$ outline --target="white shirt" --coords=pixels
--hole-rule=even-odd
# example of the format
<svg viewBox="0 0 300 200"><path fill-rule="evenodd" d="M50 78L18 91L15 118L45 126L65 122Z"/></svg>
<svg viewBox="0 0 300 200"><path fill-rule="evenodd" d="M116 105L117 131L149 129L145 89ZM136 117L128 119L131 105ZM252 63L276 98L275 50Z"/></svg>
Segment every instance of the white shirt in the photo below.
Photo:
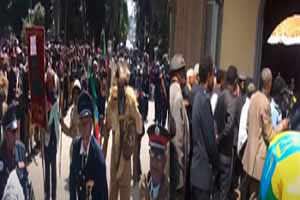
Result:
<svg viewBox="0 0 300 200"><path fill-rule="evenodd" d="M247 96L245 103L242 108L240 119L239 129L238 140L237 148L238 152L238 156L240 154L240 150L241 150L246 141L248 136L247 131L247 126L248 112L250 104L250 100Z"/></svg>
<svg viewBox="0 0 300 200"><path fill-rule="evenodd" d="M160 185L154 186L151 178L150 185L150 193L151 199L157 199L159 193Z"/></svg>
<svg viewBox="0 0 300 200"><path fill-rule="evenodd" d="M218 94L217 93L213 93L212 98L211 96L211 101L212 113L214 114L218 99Z"/></svg>
<svg viewBox="0 0 300 200"><path fill-rule="evenodd" d="M83 144L83 140L82 139L80 151L80 155L86 155L88 157L89 150L90 146L91 138L93 136L90 136L87 148L87 150L86 152Z"/></svg>

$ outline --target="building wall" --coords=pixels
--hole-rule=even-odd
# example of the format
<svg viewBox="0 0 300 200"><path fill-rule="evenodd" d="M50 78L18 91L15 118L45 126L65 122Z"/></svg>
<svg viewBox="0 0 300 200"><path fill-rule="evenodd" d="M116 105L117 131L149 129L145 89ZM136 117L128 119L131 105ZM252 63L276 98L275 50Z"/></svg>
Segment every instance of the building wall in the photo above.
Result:
<svg viewBox="0 0 300 200"><path fill-rule="evenodd" d="M205 9L204 8L204 4L205 0L173 0L173 3L175 3L174 7L171 11L171 14L175 17L171 25L175 27L171 28L175 33L171 33L172 38L170 41L171 52L171 56L177 53L182 53L186 61L188 67L194 66L198 62L200 61L201 51L203 42L203 18Z"/></svg>
<svg viewBox="0 0 300 200"><path fill-rule="evenodd" d="M221 68L226 69L232 64L238 67L239 73L252 77L254 73L255 67L255 53L256 49L257 21L258 12L259 10L260 0L253 0L249 1L243 0L224 0L223 21L222 41L221 50Z"/></svg>

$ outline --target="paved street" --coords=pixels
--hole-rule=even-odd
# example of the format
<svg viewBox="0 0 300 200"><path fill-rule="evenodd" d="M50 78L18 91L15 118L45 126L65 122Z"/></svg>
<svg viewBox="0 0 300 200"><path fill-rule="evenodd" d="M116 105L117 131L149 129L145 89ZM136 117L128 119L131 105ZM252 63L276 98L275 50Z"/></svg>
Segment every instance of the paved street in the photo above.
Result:
<svg viewBox="0 0 300 200"><path fill-rule="evenodd" d="M59 165L60 161L59 156L57 160L58 173L57 182L58 180L57 187L57 200L64 200L69 199L69 195L68 191L67 180L69 173L69 167L70 163L69 150L71 142L71 138L70 138L63 134L62 137L62 148L61 171L61 175L59 172ZM43 178L42 165L42 161L39 154L28 167L31 181L32 179L36 200L42 200L44 197ZM145 173L149 171L148 136L145 134L142 141L141 150L141 155L142 173ZM148 120L146 124L146 131L149 124L153 124L154 116L154 103L150 101L149 105ZM106 161L107 173L107 180L109 185L110 175L110 160L111 150L111 137L110 137L108 149L108 156ZM132 199L139 199L137 192L133 192ZM65 120L69 123L69 112ZM132 191L137 191L136 188Z"/></svg>

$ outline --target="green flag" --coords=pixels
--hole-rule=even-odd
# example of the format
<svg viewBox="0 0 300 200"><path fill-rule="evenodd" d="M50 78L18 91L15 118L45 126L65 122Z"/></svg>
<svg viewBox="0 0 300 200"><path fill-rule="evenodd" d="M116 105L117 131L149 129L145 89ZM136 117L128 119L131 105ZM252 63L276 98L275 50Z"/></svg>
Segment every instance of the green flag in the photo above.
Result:
<svg viewBox="0 0 300 200"><path fill-rule="evenodd" d="M106 43L105 32L102 28L101 37L102 48L101 55L102 53L101 57L102 59L106 59Z"/></svg>

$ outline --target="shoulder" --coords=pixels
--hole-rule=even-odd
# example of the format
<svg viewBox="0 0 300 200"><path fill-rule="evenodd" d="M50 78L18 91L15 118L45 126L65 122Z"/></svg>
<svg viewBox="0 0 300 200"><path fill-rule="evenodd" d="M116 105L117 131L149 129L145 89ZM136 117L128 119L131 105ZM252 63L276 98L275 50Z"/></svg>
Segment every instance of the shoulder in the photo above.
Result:
<svg viewBox="0 0 300 200"><path fill-rule="evenodd" d="M150 177L150 171L148 174L144 174L142 175L140 180L139 185L140 190L145 192L147 189L148 184Z"/></svg>
<svg viewBox="0 0 300 200"><path fill-rule="evenodd" d="M5 170L5 164L4 160L0 157L0 177L1 175Z"/></svg>
<svg viewBox="0 0 300 200"><path fill-rule="evenodd" d="M96 142L96 140L94 136L92 136L91 142L90 146L91 144L90 148L92 148L96 157L98 162L100 162L97 164L101 164L100 165L105 167L105 161L104 156L101 149L100 145Z"/></svg>
<svg viewBox="0 0 300 200"><path fill-rule="evenodd" d="M134 90L131 86L127 86L125 89L125 92L126 96L131 104L137 104L137 99L136 94Z"/></svg>
<svg viewBox="0 0 300 200"><path fill-rule="evenodd" d="M78 149L79 151L80 147L82 138L81 137L77 137L74 139L73 146L73 151L76 151Z"/></svg>
<svg viewBox="0 0 300 200"><path fill-rule="evenodd" d="M113 86L110 90L110 94L109 97L108 102L112 102L116 97L117 99L117 95L118 91L117 86Z"/></svg>
<svg viewBox="0 0 300 200"><path fill-rule="evenodd" d="M210 104L210 101L208 97L207 96L206 94L205 96L204 90L202 88L198 88L197 92L196 90L195 98L195 102L198 102L194 104L197 104L202 103L202 104L206 102L209 102Z"/></svg>
<svg viewBox="0 0 300 200"><path fill-rule="evenodd" d="M171 82L170 89L170 94L173 95L178 93L179 90L180 92L180 87L178 83L177 82L173 82L172 84Z"/></svg>
<svg viewBox="0 0 300 200"><path fill-rule="evenodd" d="M166 175L164 178L163 186L162 184L162 189L161 190L164 197L168 197L169 193L169 189L170 183L168 178L167 177Z"/></svg>

